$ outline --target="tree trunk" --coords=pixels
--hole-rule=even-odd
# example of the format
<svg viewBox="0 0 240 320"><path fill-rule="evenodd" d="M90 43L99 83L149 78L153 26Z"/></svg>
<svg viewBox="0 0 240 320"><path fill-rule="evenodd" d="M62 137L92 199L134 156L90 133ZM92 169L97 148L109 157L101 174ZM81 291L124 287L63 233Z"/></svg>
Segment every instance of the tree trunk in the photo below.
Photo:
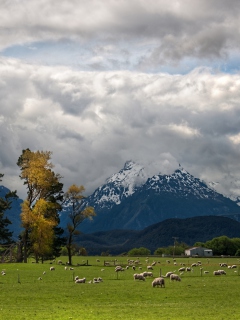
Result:
<svg viewBox="0 0 240 320"><path fill-rule="evenodd" d="M27 249L28 237L28 231L27 228L24 232L23 239L23 262L26 263L27 263L27 251L28 247Z"/></svg>

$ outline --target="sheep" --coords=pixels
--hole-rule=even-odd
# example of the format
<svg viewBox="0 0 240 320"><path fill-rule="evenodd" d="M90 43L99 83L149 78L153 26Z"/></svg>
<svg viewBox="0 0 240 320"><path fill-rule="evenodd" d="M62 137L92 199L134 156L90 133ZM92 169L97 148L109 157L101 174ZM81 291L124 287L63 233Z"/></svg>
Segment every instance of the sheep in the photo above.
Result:
<svg viewBox="0 0 240 320"><path fill-rule="evenodd" d="M149 270L153 270L153 267L151 266L147 266L148 271Z"/></svg>
<svg viewBox="0 0 240 320"><path fill-rule="evenodd" d="M213 271L213 275L220 275L222 274L218 271Z"/></svg>
<svg viewBox="0 0 240 320"><path fill-rule="evenodd" d="M75 281L79 279L79 277L77 275L74 280L75 280Z"/></svg>
<svg viewBox="0 0 240 320"><path fill-rule="evenodd" d="M3 271L1 273L3 276L7 274L5 273L7 272Z"/></svg>
<svg viewBox="0 0 240 320"><path fill-rule="evenodd" d="M62 264L62 261L60 260L59 259L57 263L59 264Z"/></svg>
<svg viewBox="0 0 240 320"><path fill-rule="evenodd" d="M47 274L46 273L46 271L43 271L43 275Z"/></svg>
<svg viewBox="0 0 240 320"><path fill-rule="evenodd" d="M96 259L96 262L100 262L100 260L98 259Z"/></svg>
<svg viewBox="0 0 240 320"><path fill-rule="evenodd" d="M205 269L204 274L208 274L210 272L206 270Z"/></svg>
<svg viewBox="0 0 240 320"><path fill-rule="evenodd" d="M74 270L74 268L70 267L69 270Z"/></svg>
<svg viewBox="0 0 240 320"><path fill-rule="evenodd" d="M145 281L145 276L144 278L143 274L134 274L133 276L135 281L136 280L140 280Z"/></svg>
<svg viewBox="0 0 240 320"><path fill-rule="evenodd" d="M170 276L170 280L172 281L176 280L174 281L181 281L181 278L176 274L171 274Z"/></svg>
<svg viewBox="0 0 240 320"><path fill-rule="evenodd" d="M50 271L54 271L55 269L55 267L50 267Z"/></svg>
<svg viewBox="0 0 240 320"><path fill-rule="evenodd" d="M64 269L67 270L68 270L68 267L65 266Z"/></svg>
<svg viewBox="0 0 240 320"><path fill-rule="evenodd" d="M39 276L38 280L42 280L41 276L40 278Z"/></svg>
<svg viewBox="0 0 240 320"><path fill-rule="evenodd" d="M226 272L223 270L219 270L217 271L224 275L226 275Z"/></svg>
<svg viewBox="0 0 240 320"><path fill-rule="evenodd" d="M219 266L222 267L227 267L228 266L227 263L219 263Z"/></svg>
<svg viewBox="0 0 240 320"><path fill-rule="evenodd" d="M151 272L146 272L147 276L152 277L153 277L153 273Z"/></svg>
<svg viewBox="0 0 240 320"><path fill-rule="evenodd" d="M115 272L124 271L125 269L120 266L116 266L115 268Z"/></svg>
<svg viewBox="0 0 240 320"><path fill-rule="evenodd" d="M181 267L181 269L180 267L178 271L181 272L185 271L187 269L185 267Z"/></svg>
<svg viewBox="0 0 240 320"><path fill-rule="evenodd" d="M171 273L172 274L174 273L170 271L171 272L167 272L165 276L166 277L170 277Z"/></svg>
<svg viewBox="0 0 240 320"><path fill-rule="evenodd" d="M237 265L233 265L232 264L231 269L236 268L237 268Z"/></svg>
<svg viewBox="0 0 240 320"><path fill-rule="evenodd" d="M86 278L79 279L79 277L76 281L75 279L75 283L85 283L86 279Z"/></svg>
<svg viewBox="0 0 240 320"><path fill-rule="evenodd" d="M160 287L158 286L163 287L165 288L165 282L164 278L160 277L156 278L152 281L152 287Z"/></svg>
<svg viewBox="0 0 240 320"><path fill-rule="evenodd" d="M194 263L190 266L193 267L197 267L197 263Z"/></svg>
<svg viewBox="0 0 240 320"><path fill-rule="evenodd" d="M187 267L186 270L188 272L190 272L192 270L191 267Z"/></svg>

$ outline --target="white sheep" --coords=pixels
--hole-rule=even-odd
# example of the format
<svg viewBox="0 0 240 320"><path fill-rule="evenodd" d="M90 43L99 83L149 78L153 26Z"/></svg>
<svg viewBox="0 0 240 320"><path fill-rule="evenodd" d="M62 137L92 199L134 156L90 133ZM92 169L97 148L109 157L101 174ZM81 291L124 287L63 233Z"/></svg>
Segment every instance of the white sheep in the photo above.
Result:
<svg viewBox="0 0 240 320"><path fill-rule="evenodd" d="M185 271L187 269L185 267L181 267L181 269L180 267L178 271L181 272Z"/></svg>
<svg viewBox="0 0 240 320"><path fill-rule="evenodd" d="M50 271L54 271L55 269L55 267L50 267Z"/></svg>
<svg viewBox="0 0 240 320"><path fill-rule="evenodd" d="M176 280L174 281L181 281L181 278L176 274L171 274L170 276L170 280L172 281Z"/></svg>
<svg viewBox="0 0 240 320"><path fill-rule="evenodd" d="M120 266L116 266L115 268L115 272L124 271L125 269Z"/></svg>
<svg viewBox="0 0 240 320"><path fill-rule="evenodd" d="M151 266L147 266L148 271L149 270L153 270L153 267Z"/></svg>
<svg viewBox="0 0 240 320"><path fill-rule="evenodd" d="M67 270L68 270L68 267L65 266L64 269Z"/></svg>
<svg viewBox="0 0 240 320"><path fill-rule="evenodd" d="M164 278L160 277L156 278L152 281L152 287L160 287L158 286L163 287L165 288L165 282Z"/></svg>
<svg viewBox="0 0 240 320"><path fill-rule="evenodd" d="M213 275L220 275L222 274L218 271L213 271Z"/></svg>
<svg viewBox="0 0 240 320"><path fill-rule="evenodd" d="M134 274L133 276L135 281L136 280L140 280L145 281L145 276L144 278L143 274Z"/></svg>
<svg viewBox="0 0 240 320"><path fill-rule="evenodd" d="M224 275L226 275L226 272L223 270L219 270L217 271Z"/></svg>
<svg viewBox="0 0 240 320"><path fill-rule="evenodd" d="M170 271L171 272L167 272L165 276L166 277L170 277L171 273L172 274L174 273Z"/></svg>
<svg viewBox="0 0 240 320"><path fill-rule="evenodd" d="M147 276L149 277L153 277L153 273L151 272L146 272Z"/></svg>
<svg viewBox="0 0 240 320"><path fill-rule="evenodd" d="M75 283L85 283L86 279L86 278L79 279L79 277L76 281L75 279Z"/></svg>

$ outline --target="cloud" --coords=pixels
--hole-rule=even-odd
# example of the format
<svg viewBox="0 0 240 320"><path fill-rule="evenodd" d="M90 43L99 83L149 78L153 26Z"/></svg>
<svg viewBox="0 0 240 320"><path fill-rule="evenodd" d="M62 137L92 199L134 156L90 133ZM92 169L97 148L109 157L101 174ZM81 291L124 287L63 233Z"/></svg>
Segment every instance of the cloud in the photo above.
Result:
<svg viewBox="0 0 240 320"><path fill-rule="evenodd" d="M198 68L185 75L154 74L125 71L100 72L89 72L72 70L66 67L29 64L19 60L2 57L0 61L1 86L0 93L1 110L0 115L0 142L1 146L0 163L0 172L5 174L3 184L17 190L23 198L26 191L19 180L19 170L16 163L23 149L40 150L49 150L53 152L52 159L56 171L62 175L65 189L74 183L84 185L88 194L92 192L110 176L122 168L125 162L130 159L144 165L151 174L160 173L169 173L181 163L184 168L196 176L208 180L217 180L227 190L233 177L239 178L239 163L240 152L239 148L240 122L240 76L213 72L208 68ZM236 192L236 185L232 189Z"/></svg>
<svg viewBox="0 0 240 320"><path fill-rule="evenodd" d="M239 1L232 0L230 5L225 1L190 0L169 2L165 0L157 1L139 1L135 0L127 1L118 1L108 0L101 2L95 0L83 1L70 1L42 0L38 1L25 0L21 1L2 1L0 17L1 21L1 43L0 47L4 55L16 57L20 54L25 59L32 62L52 64L57 63L71 64L82 69L99 70L118 70L129 69L156 72L156 70L182 70L185 74L189 71L188 67L192 64L196 66L214 63L216 68L224 68L227 61L232 61L232 68L238 68L233 56L239 49L239 22L240 6Z"/></svg>

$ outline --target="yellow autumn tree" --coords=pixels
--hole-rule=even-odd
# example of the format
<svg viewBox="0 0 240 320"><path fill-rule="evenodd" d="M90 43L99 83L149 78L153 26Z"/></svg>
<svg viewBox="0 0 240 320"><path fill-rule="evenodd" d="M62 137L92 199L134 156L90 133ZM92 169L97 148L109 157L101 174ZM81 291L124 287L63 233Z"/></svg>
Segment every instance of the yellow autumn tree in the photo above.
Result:
<svg viewBox="0 0 240 320"><path fill-rule="evenodd" d="M73 247L74 237L80 233L78 229L79 225L87 218L92 219L92 217L96 215L96 214L93 207L89 206L83 208L83 205L82 200L85 198L82 193L86 190L85 189L82 185L80 187L75 184L71 185L67 191L64 196L64 201L68 204L69 208L69 221L70 221L67 226L67 245L66 245L68 253L69 264L71 265L72 263L72 251Z"/></svg>
<svg viewBox="0 0 240 320"><path fill-rule="evenodd" d="M51 151L39 151L33 152L29 149L25 149L19 158L17 163L21 170L20 178L23 180L27 188L27 198L23 203L21 217L24 230L22 238L23 244L23 258L24 262L27 262L27 256L30 248L34 251L36 258L49 252L50 246L53 241L54 234L53 229L58 224L58 212L61 208L61 203L63 196L62 188L64 184L60 183L61 176L53 171L53 165L51 162Z"/></svg>

